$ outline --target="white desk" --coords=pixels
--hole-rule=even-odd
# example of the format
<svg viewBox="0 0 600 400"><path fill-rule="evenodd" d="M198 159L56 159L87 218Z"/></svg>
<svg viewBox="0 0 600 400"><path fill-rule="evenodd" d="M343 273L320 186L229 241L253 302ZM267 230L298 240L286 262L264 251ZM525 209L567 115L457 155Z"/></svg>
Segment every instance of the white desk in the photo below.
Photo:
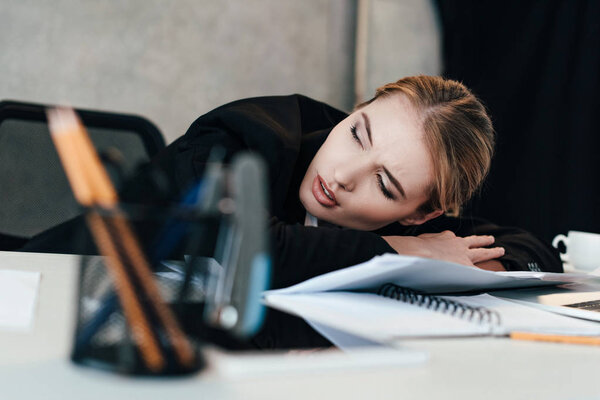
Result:
<svg viewBox="0 0 600 400"><path fill-rule="evenodd" d="M34 332L27 334L0 331L0 398L5 399L162 399L255 399L275 398L279 399L340 398L348 399L393 398L529 399L600 398L598 375L600 363L600 348L584 346L513 341L495 338L473 339L423 340L406 341L406 348L426 350L431 354L428 362L408 366L378 367L321 371L317 368L287 373L263 374L257 373L251 378L226 376L212 368L194 377L172 379L133 379L74 365L68 361L72 333L78 260L73 256L0 252L0 269L17 269L42 271ZM244 363L249 369L267 362L285 367L290 361L289 355L276 356L262 356Z"/></svg>

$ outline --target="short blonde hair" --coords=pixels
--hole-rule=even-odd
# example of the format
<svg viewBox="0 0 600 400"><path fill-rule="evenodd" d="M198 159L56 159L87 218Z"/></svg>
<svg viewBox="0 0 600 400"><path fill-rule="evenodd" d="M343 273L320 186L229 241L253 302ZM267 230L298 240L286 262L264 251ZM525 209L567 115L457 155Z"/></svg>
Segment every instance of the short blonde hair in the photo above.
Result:
<svg viewBox="0 0 600 400"><path fill-rule="evenodd" d="M424 139L432 157L435 179L428 189L429 193L428 200L418 208L421 213L428 213L435 210L442 210L451 215L458 215L461 207L479 189L489 170L494 148L494 132L491 120L483 104L462 83L436 76L414 76L402 78L396 82L387 84L377 89L374 98L357 106L359 108L380 98L387 97L400 93L408 99L418 114L424 134Z"/></svg>

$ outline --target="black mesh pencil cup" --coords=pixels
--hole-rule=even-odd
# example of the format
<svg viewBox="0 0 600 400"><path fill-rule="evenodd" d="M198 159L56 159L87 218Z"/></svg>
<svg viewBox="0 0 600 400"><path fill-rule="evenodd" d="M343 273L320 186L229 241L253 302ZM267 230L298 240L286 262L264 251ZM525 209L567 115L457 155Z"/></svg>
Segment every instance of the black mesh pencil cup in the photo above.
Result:
<svg viewBox="0 0 600 400"><path fill-rule="evenodd" d="M266 211L262 179L263 175L262 162L248 155L236 159L228 172L211 180L205 179L193 192L192 196L177 206L162 208L137 205L123 205L109 209L95 207L86 209L86 221L102 256L82 256L75 335L72 356L75 362L130 374L168 375L191 373L203 367L201 348L208 331L216 329L234 338L243 339L255 333L262 323L264 309L260 302L261 292L267 288L270 266L266 229ZM224 182L229 182L229 187L217 187Z"/></svg>

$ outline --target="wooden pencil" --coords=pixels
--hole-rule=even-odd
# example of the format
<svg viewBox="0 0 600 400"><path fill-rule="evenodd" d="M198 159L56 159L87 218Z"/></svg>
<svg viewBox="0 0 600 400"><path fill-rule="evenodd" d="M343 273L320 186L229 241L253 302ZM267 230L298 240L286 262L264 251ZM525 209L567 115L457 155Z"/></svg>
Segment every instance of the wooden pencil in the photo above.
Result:
<svg viewBox="0 0 600 400"><path fill-rule="evenodd" d="M47 114L51 134L51 138L57 150L60 159L76 199L81 204L87 206L92 205L94 196L90 185L86 177L86 173L81 167L80 159L74 139L75 135L68 127L65 123L62 113L57 109L48 109Z"/></svg>
<svg viewBox="0 0 600 400"><path fill-rule="evenodd" d="M124 246L127 250L126 255L130 260L136 275L143 288L150 299L156 313L167 333L180 363L188 367L193 365L195 358L193 349L179 325L176 319L167 306L162 302L160 294L151 274L151 269L126 219L122 216L116 215L111 220Z"/></svg>
<svg viewBox="0 0 600 400"><path fill-rule="evenodd" d="M80 192L85 186L86 192L91 192L91 197L77 198L80 203L86 206L98 205L108 208L116 206L118 202L118 196L102 163L81 122L73 110L65 107L61 107L48 111L48 118L53 139L63 151L65 161L61 158L67 175L77 175L77 180L71 183L75 193Z"/></svg>
<svg viewBox="0 0 600 400"><path fill-rule="evenodd" d="M107 218L116 229L116 236L120 239L125 251L123 256L131 260L130 264L157 315L171 342L179 360L183 365L191 366L195 359L193 349L176 320L166 305L162 302L159 291L153 278L151 269L142 251L140 245L127 220L118 211ZM116 207L118 203L118 196L106 171L103 167L92 143L84 128L75 114L72 110L62 118L68 119L68 124L77 130L75 137L81 162L87 178L94 188L94 198L98 204L104 207Z"/></svg>
<svg viewBox="0 0 600 400"><path fill-rule="evenodd" d="M152 329L137 298L132 284L127 275L113 244L109 233L105 228L105 223L98 214L92 211L86 218L93 236L102 254L106 256L107 266L112 276L126 318L134 333L134 338L139 345L142 358L149 369L153 371L158 371L164 367L165 361L157 341L152 334ZM97 195L97 190L88 178L84 162L85 155L81 153L81 147L77 138L80 134L80 127L76 124L77 119L73 117L73 112L68 109L50 109L47 114L52 138L76 198L84 206L94 206Z"/></svg>
<svg viewBox="0 0 600 400"><path fill-rule="evenodd" d="M545 334L536 333L528 332L513 332L508 336L512 339L519 340L538 341L562 343L572 344L593 345L600 345L600 337L596 336L573 336L567 335Z"/></svg>
<svg viewBox="0 0 600 400"><path fill-rule="evenodd" d="M136 295L133 284L124 264L128 258L141 287L146 293L150 303L164 328L172 344L179 362L186 366L191 366L195 359L193 349L168 307L162 303L158 289L154 282L150 268L138 242L126 219L117 211L118 196L83 126L72 109L53 109L48 112L52 136L77 199L82 204L88 206L98 205L113 209L115 216L103 217L92 211L87 219L94 238L103 254L108 256L107 264L117 287L117 291L127 319L132 327L134 334L140 341L140 348L143 358L150 369L155 370L162 368L164 364L158 345ZM110 225L114 225L116 232L124 251L120 254L114 242L116 233L111 232Z"/></svg>
<svg viewBox="0 0 600 400"><path fill-rule="evenodd" d="M90 227L90 230L101 253L106 256L105 260L107 267L111 273L126 319L129 323L134 340L139 345L141 355L147 367L152 371L158 372L164 368L165 364L165 360L161 352L158 340L154 334L138 299L133 285L127 274L126 269L116 248L109 232L103 219L97 212L91 211L86 215L86 219Z"/></svg>

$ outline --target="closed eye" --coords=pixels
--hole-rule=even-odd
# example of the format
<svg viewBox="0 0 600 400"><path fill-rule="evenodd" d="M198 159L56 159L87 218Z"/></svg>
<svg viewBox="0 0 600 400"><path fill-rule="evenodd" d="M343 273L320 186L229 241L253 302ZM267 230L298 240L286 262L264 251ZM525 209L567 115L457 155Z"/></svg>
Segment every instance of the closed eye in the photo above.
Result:
<svg viewBox="0 0 600 400"><path fill-rule="evenodd" d="M391 200L395 200L395 196L387 189L380 174L376 174L377 178L378 184L381 190L381 191L386 198Z"/></svg>
<svg viewBox="0 0 600 400"><path fill-rule="evenodd" d="M350 128L350 131L353 138L363 149L364 147L358 135L356 125L352 125Z"/></svg>

